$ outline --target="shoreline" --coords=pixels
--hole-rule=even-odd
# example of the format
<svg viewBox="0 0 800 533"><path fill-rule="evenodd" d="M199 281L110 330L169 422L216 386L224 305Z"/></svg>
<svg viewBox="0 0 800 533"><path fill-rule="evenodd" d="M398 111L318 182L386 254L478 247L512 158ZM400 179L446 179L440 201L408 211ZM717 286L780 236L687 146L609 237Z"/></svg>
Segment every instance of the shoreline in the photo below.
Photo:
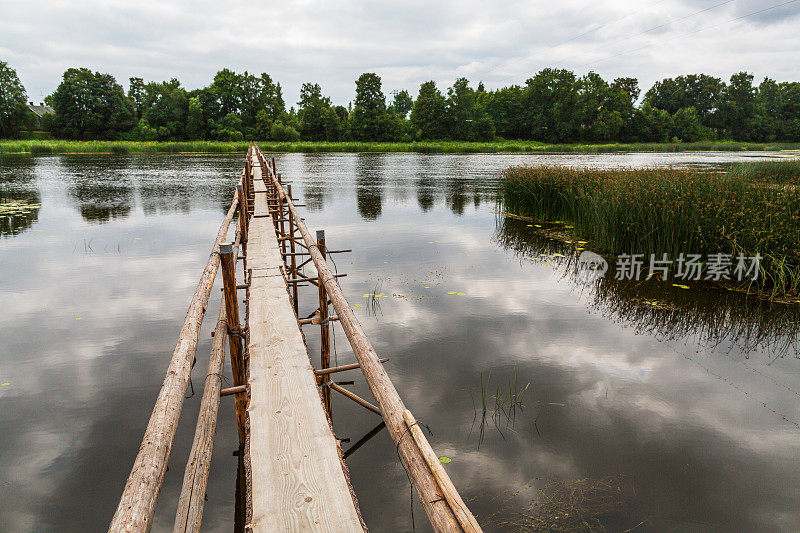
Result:
<svg viewBox="0 0 800 533"><path fill-rule="evenodd" d="M547 144L530 141L464 142L432 141L407 143L399 142L286 142L262 143L266 151L276 153L528 153L625 153L644 152L667 153L712 152L769 152L800 151L800 143L753 143L728 141L712 142L678 143ZM103 154L164 153L237 153L248 149L249 142L195 141L168 142L25 140L2 140L0 144L0 155Z"/></svg>

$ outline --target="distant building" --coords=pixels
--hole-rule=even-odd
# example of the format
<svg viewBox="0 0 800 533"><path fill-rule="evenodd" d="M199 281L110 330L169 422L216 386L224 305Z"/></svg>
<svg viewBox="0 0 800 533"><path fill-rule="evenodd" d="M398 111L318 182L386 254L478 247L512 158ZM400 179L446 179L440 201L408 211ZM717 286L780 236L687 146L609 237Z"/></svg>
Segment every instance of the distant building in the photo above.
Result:
<svg viewBox="0 0 800 533"><path fill-rule="evenodd" d="M54 109L46 105L42 102L38 105L34 105L34 102L29 102L28 105L29 109L40 119L47 114L52 114L55 112Z"/></svg>
<svg viewBox="0 0 800 533"><path fill-rule="evenodd" d="M43 119L46 115L51 115L55 113L54 109L52 107L45 105L43 101L38 105L34 105L34 102L29 102L28 107L32 112L36 116L31 125L32 130L41 130L45 128L42 123Z"/></svg>

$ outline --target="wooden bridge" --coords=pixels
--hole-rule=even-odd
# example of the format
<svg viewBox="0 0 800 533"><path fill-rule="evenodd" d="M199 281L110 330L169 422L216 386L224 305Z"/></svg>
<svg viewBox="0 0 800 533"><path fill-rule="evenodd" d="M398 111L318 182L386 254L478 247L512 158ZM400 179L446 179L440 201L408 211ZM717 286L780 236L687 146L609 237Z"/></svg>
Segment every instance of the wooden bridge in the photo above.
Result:
<svg viewBox="0 0 800 533"><path fill-rule="evenodd" d="M196 429L177 507L174 532L200 531L220 398L233 395L245 474L240 491L246 505L244 530L258 532L295 531L366 531L339 442L334 436L330 414L332 390L382 416L402 462L435 531L481 531L480 526L462 500L414 418L404 405L338 284L326 261L328 254L344 251L327 250L322 230L313 238L299 215L288 184L277 171L274 158L268 161L256 146L250 146L235 194L193 297L141 445L109 529L113 531L148 531L152 524L157 499L166 470L197 346L199 333L217 271L222 267L223 291ZM335 321L341 326L357 359L351 364L330 368L330 329ZM378 405L359 397L330 379L334 372L360 368ZM298 318L298 285L312 284L318 288L319 307L310 318ZM312 368L301 327L319 327L321 338L320 369ZM221 389L226 339L233 379L233 387ZM240 321L238 299L246 291L245 325ZM243 261L244 280L236 284L237 260ZM237 218L234 242L225 242L233 219ZM317 273L312 276L305 274L305 267L313 265Z"/></svg>

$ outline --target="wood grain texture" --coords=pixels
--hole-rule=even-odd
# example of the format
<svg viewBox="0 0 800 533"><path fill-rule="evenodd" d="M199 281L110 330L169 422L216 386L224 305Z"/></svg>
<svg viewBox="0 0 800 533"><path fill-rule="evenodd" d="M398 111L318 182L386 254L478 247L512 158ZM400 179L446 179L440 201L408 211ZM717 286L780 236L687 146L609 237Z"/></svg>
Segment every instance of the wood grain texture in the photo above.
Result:
<svg viewBox="0 0 800 533"><path fill-rule="evenodd" d="M403 416L409 430L414 440L420 449L424 458L446 498L464 531L468 533L481 533L482 529L463 501L431 446L427 440L412 414L409 410L405 410Z"/></svg>
<svg viewBox="0 0 800 533"><path fill-rule="evenodd" d="M194 439L187 464L178 504L173 533L199 532L202 520L206 489L209 475L220 400L220 393L225 350L224 346L227 330L224 302L221 302L209 363Z"/></svg>
<svg viewBox="0 0 800 533"><path fill-rule="evenodd" d="M250 404L248 410L252 511L250 526L254 532L307 531L323 531L338 532L363 531L340 461L337 444L324 413L313 372L284 279L282 255L272 219L268 217L253 217L249 224L247 268L251 271L248 298ZM255 192L265 190L260 166L255 160L253 166ZM266 194L255 194L255 215L267 213Z"/></svg>
<svg viewBox="0 0 800 533"><path fill-rule="evenodd" d="M213 249L191 301L160 391L146 429L141 445L109 528L110 532L124 531L147 532L151 527L156 503L166 469L184 400L185 392L188 385L193 359L196 352L200 329L219 264L219 243L225 239L236 209L237 199L235 195L231 206L218 232Z"/></svg>

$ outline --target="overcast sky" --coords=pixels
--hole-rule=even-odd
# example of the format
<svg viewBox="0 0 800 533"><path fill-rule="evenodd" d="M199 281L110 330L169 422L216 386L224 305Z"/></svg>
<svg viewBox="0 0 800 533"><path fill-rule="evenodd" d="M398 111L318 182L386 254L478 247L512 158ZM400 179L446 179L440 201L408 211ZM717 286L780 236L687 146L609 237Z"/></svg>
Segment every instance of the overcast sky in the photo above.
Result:
<svg viewBox="0 0 800 533"><path fill-rule="evenodd" d="M800 0L642 0L482 1L466 0L382 2L319 0L273 2L220 0L0 0L0 58L16 69L32 100L38 101L55 89L66 67L81 66L113 74L127 90L129 76L158 81L176 77L189 89L206 86L220 67L268 73L283 85L287 106L296 104L301 82L317 82L338 105L353 100L355 80L361 72L376 72L383 77L384 92L406 88L415 96L420 83L433 78L443 90L461 75L476 84L483 79L488 89L521 82L547 66L568 68L581 75L593 69L609 80L619 76L637 76L644 91L656 80L683 73L702 72L726 78L743 69L755 74L757 83L766 75L781 81L800 80Z"/></svg>

